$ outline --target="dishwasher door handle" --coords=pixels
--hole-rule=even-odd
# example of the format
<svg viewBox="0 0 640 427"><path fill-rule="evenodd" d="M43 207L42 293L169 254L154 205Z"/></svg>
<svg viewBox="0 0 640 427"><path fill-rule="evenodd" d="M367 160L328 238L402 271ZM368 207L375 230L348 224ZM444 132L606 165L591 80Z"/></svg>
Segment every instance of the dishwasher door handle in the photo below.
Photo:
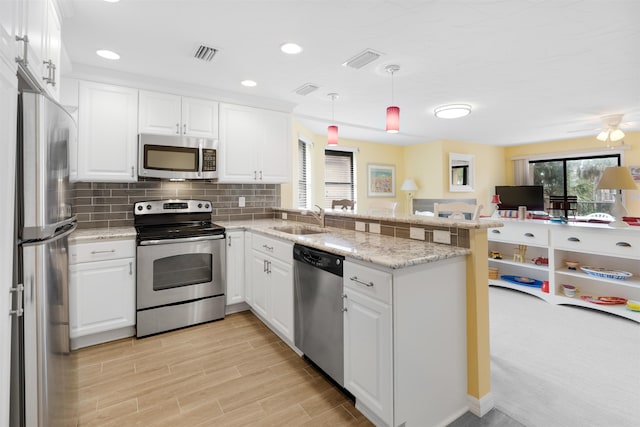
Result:
<svg viewBox="0 0 640 427"><path fill-rule="evenodd" d="M368 287L373 287L375 283L371 282L366 282L359 280L357 276L352 276L354 277L350 277L350 280L360 284L364 285Z"/></svg>

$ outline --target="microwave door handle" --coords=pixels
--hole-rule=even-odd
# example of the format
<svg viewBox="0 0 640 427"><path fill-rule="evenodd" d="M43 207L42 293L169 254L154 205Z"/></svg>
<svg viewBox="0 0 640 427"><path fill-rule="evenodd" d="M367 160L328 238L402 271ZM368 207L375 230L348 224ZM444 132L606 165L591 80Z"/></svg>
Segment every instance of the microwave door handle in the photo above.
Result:
<svg viewBox="0 0 640 427"><path fill-rule="evenodd" d="M199 177L203 176L202 175L203 169L203 146L202 142L199 142L199 147L198 151L199 155L198 176Z"/></svg>

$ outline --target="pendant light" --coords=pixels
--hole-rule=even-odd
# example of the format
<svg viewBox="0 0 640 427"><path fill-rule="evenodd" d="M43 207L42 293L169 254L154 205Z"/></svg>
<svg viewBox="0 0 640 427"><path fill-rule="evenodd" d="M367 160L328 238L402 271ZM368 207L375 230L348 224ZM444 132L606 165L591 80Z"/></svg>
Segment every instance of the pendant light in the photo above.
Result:
<svg viewBox="0 0 640 427"><path fill-rule="evenodd" d="M334 146L338 144L338 126L332 124L332 125L328 126L328 145ZM334 100L340 96L336 93L331 93L326 96L331 97L332 103L332 123L335 123L334 118Z"/></svg>
<svg viewBox="0 0 640 427"><path fill-rule="evenodd" d="M389 133L399 133L400 108L394 105L394 92L393 77L395 72L399 71L400 67L397 65L388 65L385 69L386 72L391 73L392 84L391 97L391 103L392 105L387 108L386 113L386 131Z"/></svg>

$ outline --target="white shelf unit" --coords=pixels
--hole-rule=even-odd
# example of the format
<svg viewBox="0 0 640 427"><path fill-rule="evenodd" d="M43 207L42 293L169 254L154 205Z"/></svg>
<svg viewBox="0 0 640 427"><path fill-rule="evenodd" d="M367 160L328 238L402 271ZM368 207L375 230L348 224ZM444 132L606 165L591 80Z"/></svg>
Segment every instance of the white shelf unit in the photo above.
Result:
<svg viewBox="0 0 640 427"><path fill-rule="evenodd" d="M541 221L505 221L505 227L489 230L489 251L499 251L503 256L503 260L489 259L489 266L500 268L499 275L514 275L549 281L549 293L544 293L539 289L500 280L489 280L490 285L514 289L536 296L550 303L584 307L620 316L640 323L640 312L631 311L624 305L614 305L596 304L583 300L580 296L613 296L640 301L640 227L632 227L625 229L613 229L605 225L585 224L559 225ZM576 261L581 266L605 268L610 270L631 272L633 276L625 280L601 278L586 274L579 267L575 270L571 270L565 265L566 260ZM528 240L537 240L533 245L528 243L525 263L514 262L510 259L517 244L527 244ZM575 285L578 291L575 297L568 297L563 294L562 284ZM538 256L549 257L549 267L537 266L531 262ZM527 237L522 233L531 233L535 238Z"/></svg>

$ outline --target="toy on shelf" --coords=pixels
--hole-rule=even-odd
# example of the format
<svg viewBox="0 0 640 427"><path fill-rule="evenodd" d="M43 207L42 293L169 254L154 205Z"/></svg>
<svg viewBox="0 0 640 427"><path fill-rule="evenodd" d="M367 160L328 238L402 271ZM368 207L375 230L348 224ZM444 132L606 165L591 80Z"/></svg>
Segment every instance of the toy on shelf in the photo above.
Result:
<svg viewBox="0 0 640 427"><path fill-rule="evenodd" d="M517 250L518 251L514 253L513 257L513 261L516 262L524 263L527 246L525 245L518 245Z"/></svg>

